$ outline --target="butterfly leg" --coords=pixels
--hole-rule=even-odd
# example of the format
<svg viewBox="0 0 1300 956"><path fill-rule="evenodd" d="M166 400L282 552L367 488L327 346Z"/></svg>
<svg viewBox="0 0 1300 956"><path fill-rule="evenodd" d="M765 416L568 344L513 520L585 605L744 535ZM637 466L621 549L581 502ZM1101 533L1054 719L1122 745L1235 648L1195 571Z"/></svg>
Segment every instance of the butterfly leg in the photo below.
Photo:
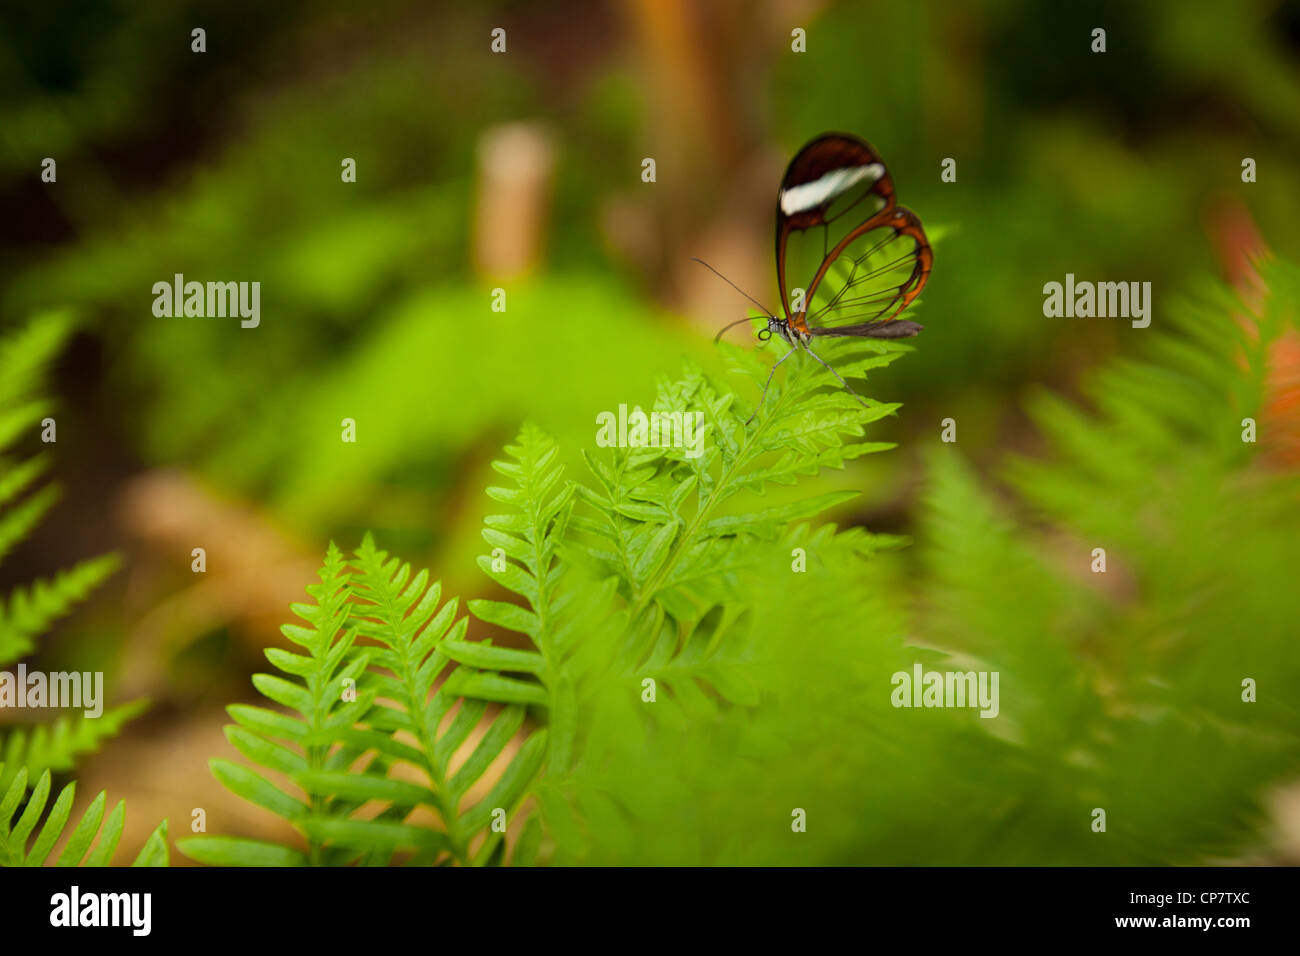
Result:
<svg viewBox="0 0 1300 956"><path fill-rule="evenodd" d="M824 361L811 350L807 344L803 344L803 348L820 364L831 372L845 389L851 393L864 407L870 408L871 406L854 390L853 390L834 368Z"/></svg>
<svg viewBox="0 0 1300 956"><path fill-rule="evenodd" d="M754 418L758 413L765 399L769 387L776 370L782 363L799 349L793 346L786 354L773 365L765 384L762 393L760 400L754 411L744 424L747 426Z"/></svg>

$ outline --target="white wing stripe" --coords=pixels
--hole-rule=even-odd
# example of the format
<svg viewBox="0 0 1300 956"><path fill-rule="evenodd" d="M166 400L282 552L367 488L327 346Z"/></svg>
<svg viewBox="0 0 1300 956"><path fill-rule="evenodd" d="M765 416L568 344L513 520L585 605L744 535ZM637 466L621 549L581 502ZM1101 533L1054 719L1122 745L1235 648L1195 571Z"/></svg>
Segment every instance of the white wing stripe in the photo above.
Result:
<svg viewBox="0 0 1300 956"><path fill-rule="evenodd" d="M877 180L885 173L883 164L873 163L854 167L845 167L832 170L815 180L781 191L780 204L783 214L790 215L816 207L846 191L864 179Z"/></svg>

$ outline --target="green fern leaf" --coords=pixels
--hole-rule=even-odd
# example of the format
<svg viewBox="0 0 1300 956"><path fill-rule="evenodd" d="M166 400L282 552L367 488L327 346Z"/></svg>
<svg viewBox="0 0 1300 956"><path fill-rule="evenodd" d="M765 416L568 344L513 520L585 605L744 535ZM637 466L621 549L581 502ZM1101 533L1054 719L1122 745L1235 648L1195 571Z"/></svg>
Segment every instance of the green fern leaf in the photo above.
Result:
<svg viewBox="0 0 1300 956"><path fill-rule="evenodd" d="M60 717L49 725L39 725L30 728L20 727L0 736L0 789L8 786L20 769L26 769L29 778L37 777L46 770L65 772L72 770L79 759L98 750L103 741L117 734L123 725L147 709L148 700L140 699L118 707L105 710L98 718L88 718L83 715Z"/></svg>
<svg viewBox="0 0 1300 956"><path fill-rule="evenodd" d="M426 570L412 576L410 566L388 557L368 536L356 553L356 594L367 603L357 606L360 632L383 646L373 654L373 667L385 669L393 677L383 697L396 702L391 706L382 699L368 719L374 727L408 732L415 738L419 769L427 779L423 786L403 784L385 795L398 805L428 804L438 813L445 835L437 842L426 832L417 835L418 828L392 829L392 838L427 854L448 850L456 862L489 862L502 834L498 828L490 828L495 813L512 814L545 754L546 731L533 731L511 757L507 751L522 729L528 693L541 694L539 685L497 676L490 668L497 666L522 673L537 673L542 667L540 656L464 642L467 620L455 620L457 603L454 599L439 606L440 584L430 582ZM494 766L501 769L494 785L480 799L467 803L467 797ZM487 701L505 705L489 717ZM449 668L455 668L440 686L434 686ZM469 743L471 732L482 732L477 741Z"/></svg>
<svg viewBox="0 0 1300 956"><path fill-rule="evenodd" d="M227 737L243 756L261 767L291 778L298 787L312 774L347 770L372 748L369 741L336 743L367 713L376 692L359 687L369 658L363 653L354 653L355 631L350 625L350 577L343 554L331 543L319 576L321 582L306 588L313 604L295 604L292 609L308 625L285 625L282 633L306 654L270 649L267 658L288 676L255 674L253 683L267 698L297 713L285 713L255 706L235 705L227 709L236 723L227 728ZM356 860L361 851L326 825L330 821L346 821L365 802L309 788L304 800L251 768L215 758L210 764L215 777L232 792L284 818L305 836L306 852L269 843L203 835L177 841L182 852L196 860L222 865L255 865L273 859L283 863L325 865ZM387 763L377 757L361 772L382 773ZM356 685L355 700L344 689Z"/></svg>
<svg viewBox="0 0 1300 956"><path fill-rule="evenodd" d="M0 600L0 665L8 664L25 656L33 650L35 638L48 630L53 623L70 612L73 606L81 601L120 566L120 558L115 555L108 555L78 563L73 568L58 572L52 579L36 581L28 587L15 588L6 601Z"/></svg>
<svg viewBox="0 0 1300 956"><path fill-rule="evenodd" d="M57 842L63 834L70 818L76 785L71 782L62 789L38 830L36 826L45 810L51 790L50 771L43 772L31 792L27 793L28 772L23 768L14 775L0 803L0 866L41 866L45 864ZM57 860L57 866L109 866L122 833L125 810L120 800L101 833L100 827L107 795L101 791L91 803L69 837ZM133 865L140 866L168 866L168 853L166 839L167 823L165 819L150 835ZM15 822L14 815L25 797L27 803Z"/></svg>

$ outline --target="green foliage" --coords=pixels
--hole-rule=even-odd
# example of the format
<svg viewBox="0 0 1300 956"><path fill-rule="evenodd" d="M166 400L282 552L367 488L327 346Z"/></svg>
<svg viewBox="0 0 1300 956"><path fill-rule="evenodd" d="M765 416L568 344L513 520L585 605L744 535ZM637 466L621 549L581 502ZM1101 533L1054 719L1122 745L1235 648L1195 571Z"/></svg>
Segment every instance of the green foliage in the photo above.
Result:
<svg viewBox="0 0 1300 956"><path fill-rule="evenodd" d="M7 556L15 545L28 536L57 500L57 490L51 486L35 487L49 466L47 454L22 457L15 445L38 428L50 409L50 402L40 396L47 367L69 333L70 323L64 315L46 314L0 340L0 560ZM16 588L6 599L0 596L0 667L18 660L31 652L36 639L115 570L120 562L113 555L82 562L48 580L39 580L27 587Z"/></svg>
<svg viewBox="0 0 1300 956"><path fill-rule="evenodd" d="M0 771L0 787L8 786L20 769L26 769L30 778L48 769L57 772L70 772L80 759L97 751L105 740L117 735L125 723L142 713L147 707L147 700L138 700L112 708L107 708L95 719L79 713L69 716L60 716L51 723L13 729L4 737L0 760L5 766Z"/></svg>
<svg viewBox="0 0 1300 956"><path fill-rule="evenodd" d="M439 607L440 585L428 585L428 571L422 571L412 580L409 566L389 557L366 539L358 553L358 594L372 603L361 606L366 621L361 632L384 645L374 662L392 675L380 684L381 696L395 699L398 705L382 707L382 717L370 716L371 725L381 730L405 732L414 736L426 785L418 790L419 800L435 806L447 837L432 846L435 851L447 850L459 862L496 860L501 834L493 831L471 857L471 841L489 827L494 810L512 811L537 766L545 743L545 732L534 732L512 757L505 758L503 774L487 794L466 808L462 801L511 742L524 721L524 706L532 697L521 685L497 674L497 670L520 670L529 665L521 652L499 651L489 645L465 644L466 619L455 621L457 602L453 599ZM433 685L452 661L466 661L435 691ZM487 699L504 705L486 718ZM478 729L483 735L475 742L468 738Z"/></svg>
<svg viewBox="0 0 1300 956"><path fill-rule="evenodd" d="M1257 838L1260 788L1294 773L1294 627L1295 485L1238 440L1240 419L1259 410L1268 314L1252 343L1221 301L1172 313L1159 291L1155 328L1134 334L1118 324L1044 322L1032 302L1045 278L1142 276L1165 290L1214 267L1204 230L1235 247L1246 230L1219 222L1206 197L1227 196L1279 250L1298 247L1300 84L1284 41L1295 14L1272 0L1247 0L1241 16L1178 0L1107 7L1110 53L1091 55L1087 6L1013 1L992 5L826 4L809 17L819 69L794 56L722 56L710 86L732 115L766 117L760 137L685 113L689 178L648 206L631 190L656 92L619 57L575 62L562 85L529 82L546 61L481 55L487 8L437 11L438 58L397 30L351 30L334 9L237 11L241 41L214 58L189 54L182 8L142 4L64 31L18 16L0 58L8 89L0 120L16 149L0 154L20 239L0 263L0 322L57 297L84 309L110 362L97 397L128 461L184 465L207 484L253 501L311 541L370 527L396 553L435 553L449 592L464 593L486 497L463 494L484 455L526 413L549 430L525 429L506 458L508 502L487 523L494 588L440 635L410 624L418 611L443 619L437 586L366 544L336 570L263 684L271 706L234 710L233 738L256 770L218 763L222 778L296 826L301 846L194 843L213 862L498 861L703 862L1150 862L1238 852ZM708 463L678 455L601 450L582 471L592 411L640 395L681 351L710 362L702 335L643 300L647 288L698 307L680 264L688 254L751 256L720 229L763 153L785 153L827 127L860 131L881 148L907 205L962 226L940 251L918 354L889 369L884 390L911 409L873 437L914 436L956 412L963 441L931 455L923 524L911 528L912 456L858 458L852 482L923 544L901 555L879 553L897 541L806 522L844 496L833 468L876 445L833 423L849 398L828 388L789 397L786 409L818 420L738 426L724 391L693 371L661 395L708 414ZM491 315L472 267L479 135L523 115L546 121L557 145L539 275L511 284L508 315ZM57 495L42 483L49 459L10 452L44 412L34 375L60 335L48 321L5 341L0 367L0 559L41 522ZM890 674L919 659L1001 668L1004 709L997 722L951 712L896 712L886 704ZM22 657L112 570L99 557L0 597L0 663ZM258 330L151 315L144 290L179 271L192 278L261 278L269 318ZM1044 394L1031 407L1056 454L983 478L1014 428L1005 407L1025 383L1073 381L1079 363L1150 341L1149 361L1106 364L1085 407ZM115 725L109 716L4 732L0 781L65 769ZM459 773L487 725L494 743L518 727L474 785ZM860 48L864 34L900 37L900 68L883 71ZM779 373L768 405L810 381L796 356ZM1118 841L1079 830L1079 819L1104 802ZM486 799L510 805L510 840L482 825ZM34 192L33 156L59 156L61 179ZM1258 674L1260 701L1246 709L1228 683ZM337 144L349 142L361 176L341 184ZM1285 269L1269 276L1278 304L1297 301ZM362 445L333 441L342 416L358 420ZM178 135L177 117L198 117L219 136ZM959 184L943 183L935 166L950 151L959 158ZM807 808L810 831L794 837L783 814ZM1095 546L1108 549L1107 575L1087 571ZM1259 182L1238 182L1244 156L1259 161ZM391 117L432 112L439 124L392 123ZM288 54L268 86L267 50ZM1188 114L1207 88L1221 108ZM792 549L806 551L807 573L791 572ZM356 678L357 702L340 699L345 677ZM87 31L105 55L81 56ZM840 91L871 88L849 106Z"/></svg>
<svg viewBox="0 0 1300 956"><path fill-rule="evenodd" d="M785 156L823 129L856 130L881 149L905 203L921 213L934 240L936 219L959 225L958 242L944 242L926 298L932 336L910 361L893 366L884 387L912 411L880 436L916 435L943 409L961 408L963 443L1001 434L1006 401L1024 383L1073 380L1077 365L1134 340L1092 323L1050 323L1026 304L1049 278L1143 276L1163 291L1216 266L1204 234L1209 184L1248 210L1275 249L1300 249L1300 161L1300 87L1283 37L1294 15L1273 0L1248 0L1241 16L1174 0L1108 8L1111 54L1090 53L1086 6L1013 1L994 5L821 4L806 22L821 69L805 69L803 56L720 56L714 84L728 115L762 119L744 133L681 109L696 131L677 161L693 168L653 214L630 195L657 93L626 58L599 56L600 44L583 44L559 98L542 61L480 55L491 9L442 5L434 14L440 55L402 43L403 31L350 30L333 6L249 11L234 19L252 42L226 46L222 58L190 54L181 11L131 7L83 23L106 55L86 59L75 36L16 16L0 64L10 94L0 106L8 143L0 168L15 196L36 183L33 155L59 157L61 181L41 185L42 205L14 212L15 243L0 263L4 322L57 298L93 316L85 344L112 357L96 403L127 461L184 468L224 494L255 500L304 540L358 539L368 527L393 551L432 555L452 590L470 594L483 496L465 493L484 457L526 414L549 429L574 474L592 409L650 396L652 381L684 352L708 363L698 326L662 315L665 302L713 314L696 293L686 256L735 255L766 270L749 291L771 297L770 237L744 225L745 251L700 226L732 219L736 169L754 169L759 209L774 196L780 159L760 174L758 155ZM510 282L508 320L487 312L488 291L473 272L479 137L524 115L544 121L559 148L543 197L542 262L531 282ZM268 318L257 330L152 315L149 286L180 271L192 279L260 279ZM878 456L861 470L875 502L909 501L911 456ZM886 76L860 49L862 35L900 37L900 65ZM359 182L341 183L336 144L350 142ZM330 440L344 415L358 420L362 446ZM736 49L774 52L757 22ZM211 138L181 133L176 117L202 117ZM294 51L274 78L262 70L269 50ZM1182 109L1212 88L1222 110ZM958 183L940 180L940 158L958 157ZM1259 161L1259 182L1239 182L1244 156ZM393 123L423 110L441 118L438 124ZM325 35L354 54L320 57ZM873 90L846 104L845 89Z"/></svg>
<svg viewBox="0 0 1300 956"><path fill-rule="evenodd" d="M512 809L536 767L546 736L539 731L508 761L503 775L482 797L467 805L465 798L506 748L524 721L524 708L515 703L496 710L480 738L466 743L486 717L487 705L482 699L464 700L448 682L434 686L452 660L460 656L488 667L495 648L463 643L466 619L455 621L457 601L440 604L441 586L375 548L368 537L349 564L335 547L330 548L319 584L308 589L316 604L294 606L309 627L286 626L283 633L308 654L268 648L267 657L286 677L260 673L253 682L267 698L297 712L297 718L263 708L235 704L229 710L238 725L227 728L227 737L248 760L283 775L308 799L302 800L255 771L229 761L212 760L213 773L230 791L288 820L306 840L307 852L261 841L204 835L179 841L181 850L196 860L223 865L337 865L352 862L385 863L401 852L413 863L494 861L502 846L499 831L478 839L490 826L494 808ZM507 696L481 672L465 672L459 681L473 691ZM374 801L382 805L376 813L357 812ZM401 775L386 773L397 764L406 769ZM427 824L429 813L436 815L438 827Z"/></svg>
<svg viewBox="0 0 1300 956"><path fill-rule="evenodd" d="M793 484L801 477L893 445L859 441L864 425L892 413L898 406L869 401L864 404L836 386L830 376L802 356L808 366L785 382L774 381L757 418L747 426L748 415L731 407L736 396L718 390L702 373L691 369L683 381L661 387L653 412L699 414L705 428L698 457L690 457L686 449L620 449L605 458L586 456L596 487L582 487L582 497L595 513L576 523L585 538L577 550L593 575L618 578L634 627L652 605L679 620L695 619L734 590L730 571L747 563L744 546L751 538L773 539L789 522L810 517L853 497L857 492L833 492L778 507L737 512L733 500L744 493L762 495L770 484ZM846 376L889 364L909 347L882 342L866 354L839 363ZM740 370L761 384L765 370L755 358L734 352Z"/></svg>
<svg viewBox="0 0 1300 956"><path fill-rule="evenodd" d="M0 456L0 557L0 561L24 538L54 504L57 496L52 488L43 488L23 497L48 468L48 459L42 456L17 460L12 446L35 427L49 410L50 402L37 395L47 365L67 336L68 320L56 315L46 315L0 340ZM6 655L5 662L16 659L30 649L28 629L18 622L19 611L12 605L25 602L16 595L3 619L3 628L0 632L0 651ZM45 595L36 612L37 627L62 610L60 595L69 603L80 595L65 584L55 595Z"/></svg>
<svg viewBox="0 0 1300 956"><path fill-rule="evenodd" d="M51 771L70 771L78 758L92 752L146 706L140 701L105 711L99 718L61 717L51 725L9 730L0 740L0 864L40 866L46 861L69 821L76 785L69 782L60 792L30 848L26 844L44 810L51 790ZM47 456L16 458L12 447L36 426L49 409L49 402L37 397L48 364L65 339L71 326L64 316L46 315L0 341L0 559L33 530L58 497L52 486L31 490L48 466ZM0 667L10 664L31 653L38 637L119 567L116 555L93 559L0 598ZM91 849L104 813L105 795L101 792L87 809L58 858L58 865L108 865L120 838L126 809L119 801L95 847ZM165 820L148 840L135 865L167 865ZM27 780L38 776L36 787L27 794ZM15 824L11 820L26 798L25 805Z"/></svg>
<svg viewBox="0 0 1300 956"><path fill-rule="evenodd" d="M321 583L307 588L316 603L295 605L293 611L310 626L286 625L281 629L288 639L307 650L307 655L268 649L268 659L293 680L270 674L254 675L253 682L266 697L298 712L297 718L259 707L233 704L228 711L237 723L226 728L226 736L239 751L261 765L289 775L345 768L357 751L345 746L332 753L334 735L349 727L358 705L342 701L344 680L355 680L367 661L363 658L345 664L343 656L356 636L344 628L347 616L343 561L337 549L331 548L320 574ZM210 764L217 779L231 791L290 820L301 820L308 847L307 854L261 841L198 837L178 842L183 851L195 859L225 865L231 853L263 865L300 865L308 861L322 862L347 851L335 849L322 829L348 818L351 808L344 802L313 795L309 804L289 795L257 773L230 761L214 759Z"/></svg>
<svg viewBox="0 0 1300 956"><path fill-rule="evenodd" d="M51 776L48 770L42 773L31 793L27 793L27 768L20 768L0 799L0 866L43 866L65 831L70 818L77 784L69 783L59 793L34 839L28 842L43 814L51 791ZM71 833L56 860L56 866L110 866L122 832L125 820L125 803L119 800L101 831L107 795L102 790L91 803ZM168 865L167 824L165 819L152 833L133 862L132 866L164 866ZM26 797L25 807L15 821L14 815Z"/></svg>
<svg viewBox="0 0 1300 956"><path fill-rule="evenodd" d="M1261 462L1258 450L1269 446L1268 374L1278 341L1295 327L1300 271L1277 263L1262 272L1270 293L1257 313L1217 290L1170 310L1171 331L1151 335L1148 360L1113 360L1092 377L1085 392L1097 410L1091 414L1045 392L1033 397L1031 410L1056 451L1044 460L1014 460L1007 476L1029 514L1020 519L978 483L947 448L932 455L933 483L927 495L926 555L931 578L923 631L932 641L977 658L1001 673L1003 723L1016 746L992 758L987 771L1002 780L1007 806L1054 847L1048 861L1098 863L1193 863L1238 852L1258 836L1266 787L1294 772L1298 712L1286 691L1300 676L1292 646L1299 605L1292 582L1300 553L1296 474ZM1108 838L1079 825L1095 806L1108 811ZM1026 846L1007 846L1002 859L1032 863L1043 858ZM1242 441L1243 418L1260 422L1260 444ZM1105 549L1106 573L1093 573L1094 548ZM1243 701L1243 681L1258 684L1258 701Z"/></svg>
<svg viewBox="0 0 1300 956"><path fill-rule="evenodd" d="M594 724L625 721L647 678L664 684L659 720L675 725L709 712L711 694L730 707L753 707L758 697L741 675L747 651L738 622L746 607L739 575L757 564L753 544L776 541L791 522L823 511L850 496L840 492L744 513L739 499L887 446L860 440L866 425L896 408L843 394L830 374L810 361L773 386L755 421L698 369L660 388L655 410L700 416L707 423L698 457L690 448L619 449L588 457L594 488L565 481L555 440L528 424L495 468L511 485L487 490L507 511L487 518L483 536L493 552L478 561L485 573L524 603L472 600L469 608L480 622L516 634L521 647L466 640L468 619L455 620L456 601L440 604L440 585L364 541L349 564L331 547L313 606L295 609L313 628L285 628L286 637L309 650L309 657L269 649L271 661L296 681L259 674L254 681L263 694L303 715L301 721L260 708L232 707L231 740L251 761L286 775L311 801L305 803L251 770L214 760L213 771L231 791L289 820L307 841L307 853L234 837L194 837L179 842L188 856L215 863L384 861L401 849L412 862L497 863L507 855L498 822L532 796L547 825L525 809L513 858L527 861L539 853L543 830L560 834L559 857L581 858L587 811L630 820L625 810L582 783L609 761L608 738L594 739ZM844 363L851 374L883 366L907 349L883 342ZM737 352L737 370L761 383L765 373L756 359ZM340 703L344 676L357 679L355 701ZM845 537L865 553L879 544L860 532ZM388 772L399 764L416 767L420 781ZM416 809L436 815L438 827L420 824ZM484 793L465 804L476 784ZM379 809L356 815L368 801Z"/></svg>
<svg viewBox="0 0 1300 956"><path fill-rule="evenodd" d="M40 427L51 406L41 395L47 367L70 333L71 324L64 314L46 314L0 340L0 561L31 532L58 499L54 486L35 487L49 465L47 454L21 457L17 447L22 439ZM26 780L49 771L71 771L79 758L96 751L104 740L116 734L124 723L144 710L144 700L105 710L97 719L79 715L58 718L52 725L10 729L0 737L0 789L15 786L19 774ZM121 559L112 554L83 562L0 597L0 668L15 662L33 652L36 640L118 568ZM19 801L23 788L11 791ZM70 802L72 791L64 790Z"/></svg>
<svg viewBox="0 0 1300 956"><path fill-rule="evenodd" d="M16 587L10 594L7 601L0 602L0 663L9 663L25 656L33 650L35 638L49 630L53 623L66 614L118 568L121 560L114 555L107 555L79 563L70 569L57 572L53 579L36 581L28 587ZM39 500L39 494L28 501Z"/></svg>
<svg viewBox="0 0 1300 956"><path fill-rule="evenodd" d="M1152 334L1150 361L1115 360L1095 375L1092 414L1043 395L1032 408L1060 453L1010 469L1015 498L1001 501L948 444L932 450L919 558L891 556L900 538L806 523L850 496L836 491L764 506L763 493L889 446L865 440L865 427L897 406L853 399L817 364L792 361L747 425L751 408L697 369L660 386L652 412L702 413L706 439L700 446L601 448L586 455L589 482L566 479L557 442L529 424L494 467L507 481L487 494L503 508L485 521L482 570L513 598L470 601L478 626L494 630L476 640L438 586L365 540L348 565L332 547L326 562L329 601L301 616L329 623L327 639L286 630L313 658L267 652L306 685L257 679L261 691L304 714L323 705L313 732L279 733L294 751L236 745L258 763L288 773L316 804L244 783L231 789L293 821L308 840L312 862L505 863L1196 863L1242 851L1260 837L1260 794L1295 770L1296 710L1282 690L1300 678L1288 648L1298 608L1288 583L1300 558L1294 474L1265 467L1240 436L1240 419L1265 415L1270 348L1293 326L1300 285L1293 267L1267 269L1271 297L1247 327L1236 301L1218 294L1176 310L1176 329ZM968 709L900 710L890 700L893 674L925 668L998 672L1001 712L991 721ZM213 863L258 863L276 859L239 840L211 836L181 842L186 853ZM896 343L848 343L830 357L857 376L908 351ZM761 387L767 369L751 354L733 352L734 371ZM304 742L324 745L329 768L304 773ZM344 672L358 676L356 701L337 703ZM1093 547L1107 548L1107 577L1089 574ZM1243 678L1259 682L1259 703L1242 701ZM1107 810L1108 832L1092 832L1093 808ZM257 730L277 728L287 718L263 711ZM512 837L493 826L500 808Z"/></svg>

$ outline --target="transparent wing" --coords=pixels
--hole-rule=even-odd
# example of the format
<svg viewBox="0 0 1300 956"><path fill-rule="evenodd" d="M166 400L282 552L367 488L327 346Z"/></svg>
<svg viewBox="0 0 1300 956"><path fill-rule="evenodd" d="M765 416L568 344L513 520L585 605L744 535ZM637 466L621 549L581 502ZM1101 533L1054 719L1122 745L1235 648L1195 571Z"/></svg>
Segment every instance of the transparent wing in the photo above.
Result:
<svg viewBox="0 0 1300 956"><path fill-rule="evenodd" d="M811 141L794 157L784 176L778 196L776 230L776 260L778 281L787 317L793 320L805 313L804 300L824 262L833 257L836 247L864 222L894 206L894 192L891 177L877 153L862 140L842 134L828 134Z"/></svg>
<svg viewBox="0 0 1300 956"><path fill-rule="evenodd" d="M855 227L848 239L829 250L836 255L822 261L806 294L805 322L814 334L862 334L861 327L893 320L918 297L927 282L932 266L933 254L919 218L907 207L896 206L881 211Z"/></svg>

